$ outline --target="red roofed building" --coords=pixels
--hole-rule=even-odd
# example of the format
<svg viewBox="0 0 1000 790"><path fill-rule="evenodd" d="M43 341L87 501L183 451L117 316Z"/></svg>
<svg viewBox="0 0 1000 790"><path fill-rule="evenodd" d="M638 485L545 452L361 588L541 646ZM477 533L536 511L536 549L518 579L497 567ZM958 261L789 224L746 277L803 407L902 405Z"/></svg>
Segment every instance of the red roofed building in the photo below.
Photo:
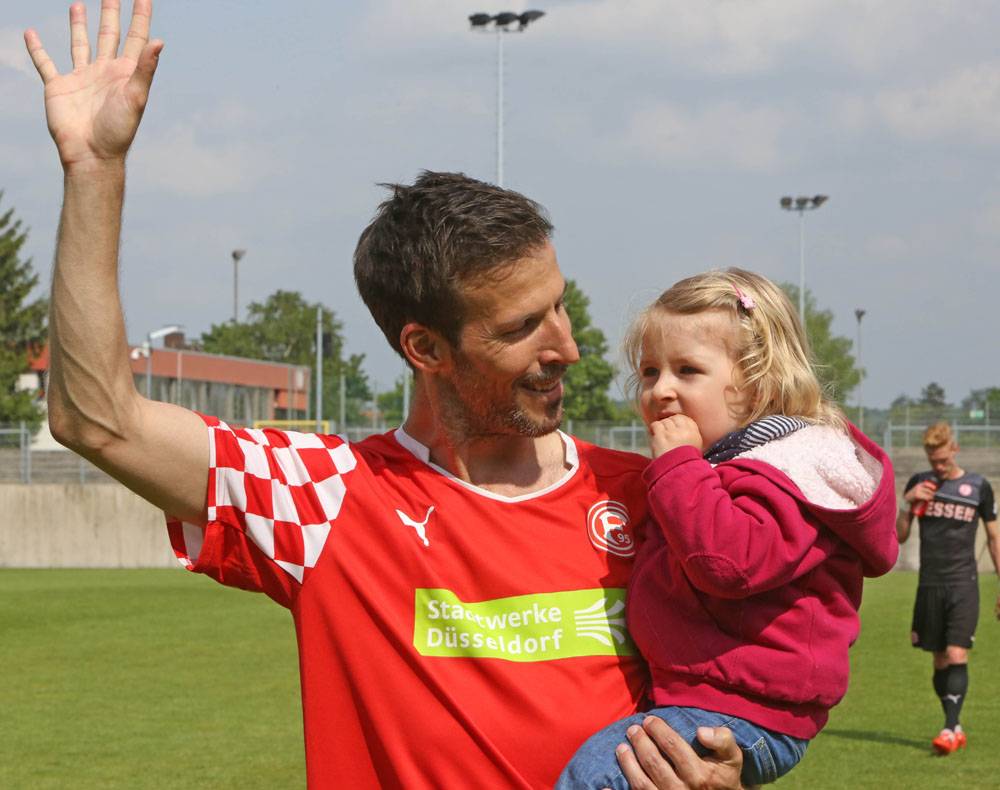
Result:
<svg viewBox="0 0 1000 790"><path fill-rule="evenodd" d="M173 403L238 424L251 425L257 420L306 419L310 418L310 367L212 354L185 348L183 333L177 332L164 338L164 348L147 349L145 345L130 347L131 367L138 391L157 400ZM31 369L38 377L36 384L42 390L49 365L48 347L31 362ZM151 386L151 395L147 390L147 376Z"/></svg>

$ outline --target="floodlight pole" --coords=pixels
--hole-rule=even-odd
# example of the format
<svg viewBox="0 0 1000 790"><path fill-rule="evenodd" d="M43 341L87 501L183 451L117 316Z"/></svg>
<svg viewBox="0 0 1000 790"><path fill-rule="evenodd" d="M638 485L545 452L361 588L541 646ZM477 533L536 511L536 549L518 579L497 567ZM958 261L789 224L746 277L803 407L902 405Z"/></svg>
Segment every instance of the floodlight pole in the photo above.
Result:
<svg viewBox="0 0 1000 790"><path fill-rule="evenodd" d="M504 147L503 136L504 90L504 60L503 45L505 28L496 26L497 52L497 85L496 96L497 100L496 123L496 185L503 187L503 151Z"/></svg>
<svg viewBox="0 0 1000 790"><path fill-rule="evenodd" d="M866 309L856 308L854 312L857 320L857 362L859 370L858 397L859 423L859 428L863 433L864 429L863 378L864 380L864 372L862 362L862 320L866 313Z"/></svg>
<svg viewBox="0 0 1000 790"><path fill-rule="evenodd" d="M473 30L487 32L489 26L492 22L497 41L496 134L496 184L503 187L504 168L504 33L523 33L531 23L545 15L543 11L528 11L523 13L503 12L492 16L484 13L472 14L469 18ZM515 29L509 26L515 22L519 23Z"/></svg>
<svg viewBox="0 0 1000 790"><path fill-rule="evenodd" d="M799 250L800 256L799 299L799 317L804 332L806 331L805 310L805 252L804 229L804 215L806 211L816 210L829 199L827 195L817 195L813 197L801 197L793 198L789 196L783 196L780 200L779 204L782 209L789 211L796 211L799 215Z"/></svg>

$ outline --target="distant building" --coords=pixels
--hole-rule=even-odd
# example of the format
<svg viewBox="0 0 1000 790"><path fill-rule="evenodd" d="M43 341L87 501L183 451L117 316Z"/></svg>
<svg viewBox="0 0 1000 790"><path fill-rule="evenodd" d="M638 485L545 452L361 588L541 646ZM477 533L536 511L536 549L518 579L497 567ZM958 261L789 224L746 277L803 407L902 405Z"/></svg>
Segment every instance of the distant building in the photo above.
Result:
<svg viewBox="0 0 1000 790"><path fill-rule="evenodd" d="M158 400L173 403L241 425L251 425L258 420L310 419L310 367L205 353L186 346L183 333L177 332L164 337L164 348L147 349L145 344L130 347L131 367L138 392ZM22 378L20 385L27 389L36 388L44 392L49 362L48 347L31 364L31 373ZM152 384L147 393L147 375Z"/></svg>

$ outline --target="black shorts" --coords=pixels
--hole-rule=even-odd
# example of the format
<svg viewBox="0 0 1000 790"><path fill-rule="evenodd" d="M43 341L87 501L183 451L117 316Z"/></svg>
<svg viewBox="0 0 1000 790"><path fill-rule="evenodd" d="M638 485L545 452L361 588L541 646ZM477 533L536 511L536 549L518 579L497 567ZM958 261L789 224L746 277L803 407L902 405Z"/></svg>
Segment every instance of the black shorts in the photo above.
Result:
<svg viewBox="0 0 1000 790"><path fill-rule="evenodd" d="M914 607L911 631L912 645L928 651L943 652L948 645L966 648L972 648L979 612L979 589L976 582L944 586L919 586Z"/></svg>

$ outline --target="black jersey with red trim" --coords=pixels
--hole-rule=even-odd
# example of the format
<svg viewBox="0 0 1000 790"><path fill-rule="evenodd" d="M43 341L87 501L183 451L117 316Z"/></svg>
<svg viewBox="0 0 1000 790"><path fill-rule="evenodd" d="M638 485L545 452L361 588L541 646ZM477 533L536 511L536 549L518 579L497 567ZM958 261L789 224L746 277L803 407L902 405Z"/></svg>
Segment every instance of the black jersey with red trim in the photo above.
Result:
<svg viewBox="0 0 1000 790"><path fill-rule="evenodd" d="M988 522L997 519L997 509L991 484L982 476L968 471L957 479L941 481L930 470L913 475L904 489L904 493L923 481L933 481L937 486L933 500L929 501L925 513L919 517L920 539L920 562L919 585L937 585L976 582L978 577L975 553L975 538L979 519Z"/></svg>

